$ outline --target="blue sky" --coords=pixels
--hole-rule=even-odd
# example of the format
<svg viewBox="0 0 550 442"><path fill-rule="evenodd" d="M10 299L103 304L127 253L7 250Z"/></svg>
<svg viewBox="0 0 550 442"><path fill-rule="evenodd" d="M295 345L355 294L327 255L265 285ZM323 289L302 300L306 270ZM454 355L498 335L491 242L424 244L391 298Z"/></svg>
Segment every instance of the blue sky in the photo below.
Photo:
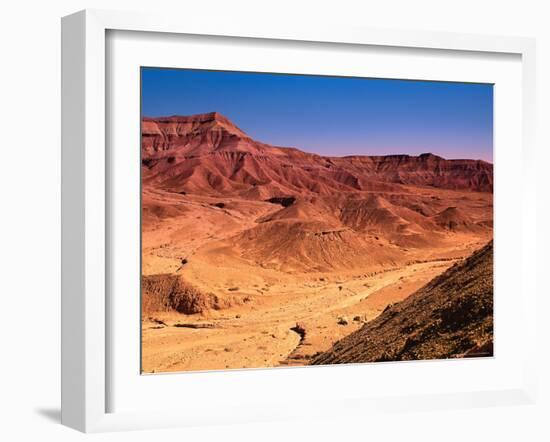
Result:
<svg viewBox="0 0 550 442"><path fill-rule="evenodd" d="M306 151L335 156L356 155L418 154L429 152L448 158L463 158L482 159L492 162L493 138L493 85L458 83L274 74L172 69L142 68L142 116L188 115L216 111L222 113L253 138L274 145L296 147Z"/></svg>

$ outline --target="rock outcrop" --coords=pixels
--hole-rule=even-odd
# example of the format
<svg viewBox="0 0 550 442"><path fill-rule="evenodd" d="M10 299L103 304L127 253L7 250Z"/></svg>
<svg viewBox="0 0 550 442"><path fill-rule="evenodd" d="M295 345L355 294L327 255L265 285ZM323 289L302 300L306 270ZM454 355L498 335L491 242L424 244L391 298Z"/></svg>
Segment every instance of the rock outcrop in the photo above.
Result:
<svg viewBox="0 0 550 442"><path fill-rule="evenodd" d="M315 365L368 362L437 359L456 357L468 357L493 356L493 246L491 242L460 263L455 265L406 299L387 308L375 319L369 322L356 332L335 343L331 349L315 357L311 363Z"/></svg>

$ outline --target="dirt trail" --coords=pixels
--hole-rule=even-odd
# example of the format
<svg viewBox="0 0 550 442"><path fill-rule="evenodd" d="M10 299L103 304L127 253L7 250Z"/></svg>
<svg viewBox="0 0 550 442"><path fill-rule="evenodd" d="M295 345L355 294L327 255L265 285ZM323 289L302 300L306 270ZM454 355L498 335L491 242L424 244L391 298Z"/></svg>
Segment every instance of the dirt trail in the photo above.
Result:
<svg viewBox="0 0 550 442"><path fill-rule="evenodd" d="M228 368L270 367L284 365L303 365L314 355L327 349L337 340L359 328L365 321L372 320L381 313L387 304L401 300L451 265L453 261L435 261L427 263L413 264L372 276L329 281L275 285L269 287L275 295L268 295L252 303L217 312L210 312L206 319L198 315L186 317L172 313L157 314L151 318L145 318L143 325L143 339L144 353L143 368L144 372L165 371L202 370ZM201 324L206 321L210 324L206 327L197 328L183 327L177 324ZM304 332L303 336L295 330L297 325Z"/></svg>
<svg viewBox="0 0 550 442"><path fill-rule="evenodd" d="M199 291L223 299L237 299L229 308L190 315L171 312L144 314L142 320L142 368L145 373L286 366L308 364L313 356L328 349L338 340L348 335L376 317L390 304L404 299L457 261L485 243L490 232L468 231L439 232L432 245L399 245L388 236L366 233L358 234L348 228L337 232L329 224L316 224L316 215L291 214L289 219L266 224L257 221L274 215L282 206L263 201L188 195L158 191L143 233L143 275L177 274ZM332 254L343 259L329 271L320 268L331 264ZM303 269L302 263L307 260L319 263L320 269ZM177 214L164 217L164 205L179 210ZM257 230L265 225L279 226L283 231L269 231ZM449 192L458 204L477 204L475 200L462 202L457 194ZM268 243L272 249L264 250ZM304 204L303 210L311 210Z"/></svg>

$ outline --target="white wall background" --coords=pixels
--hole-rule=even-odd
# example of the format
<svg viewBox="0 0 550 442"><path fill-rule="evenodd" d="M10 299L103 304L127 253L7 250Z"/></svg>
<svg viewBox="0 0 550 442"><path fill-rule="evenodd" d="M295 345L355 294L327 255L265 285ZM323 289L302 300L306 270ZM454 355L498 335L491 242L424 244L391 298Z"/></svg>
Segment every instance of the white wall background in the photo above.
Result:
<svg viewBox="0 0 550 442"><path fill-rule="evenodd" d="M463 0L459 1L425 0L345 0L331 1L279 0L270 2L238 0L157 0L153 2L140 0L60 0L54 1L12 0L4 3L0 15L0 277L0 437L4 440L81 440L87 437L59 425L60 285L60 17L83 8L106 8L128 10L152 10L181 15L182 22L193 20L194 14L239 15L255 20L347 23L364 26L533 36L538 39L538 141L540 154L538 163L539 219L539 281L540 341L540 400L536 406L515 407L377 416L363 419L342 419L179 430L171 430L95 435L94 440L148 440L159 438L211 441L342 440L466 440L550 440L550 384L544 375L550 373L548 312L550 291L544 275L548 237L544 224L548 219L548 173L550 138L546 129L550 121L550 12L546 1Z"/></svg>

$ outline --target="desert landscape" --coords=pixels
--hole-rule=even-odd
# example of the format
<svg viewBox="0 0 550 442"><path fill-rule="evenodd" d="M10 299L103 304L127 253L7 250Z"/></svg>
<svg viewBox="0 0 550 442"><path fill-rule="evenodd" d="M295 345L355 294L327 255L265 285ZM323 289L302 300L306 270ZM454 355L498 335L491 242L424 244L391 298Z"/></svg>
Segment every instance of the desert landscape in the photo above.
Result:
<svg viewBox="0 0 550 442"><path fill-rule="evenodd" d="M401 153L379 156L325 156L294 148L269 145L251 137L222 114L215 112L183 116L142 118L142 157L142 373L232 369L481 356L493 355L493 293L492 270L493 207L493 164L479 159L445 159L430 152L415 156Z"/></svg>

